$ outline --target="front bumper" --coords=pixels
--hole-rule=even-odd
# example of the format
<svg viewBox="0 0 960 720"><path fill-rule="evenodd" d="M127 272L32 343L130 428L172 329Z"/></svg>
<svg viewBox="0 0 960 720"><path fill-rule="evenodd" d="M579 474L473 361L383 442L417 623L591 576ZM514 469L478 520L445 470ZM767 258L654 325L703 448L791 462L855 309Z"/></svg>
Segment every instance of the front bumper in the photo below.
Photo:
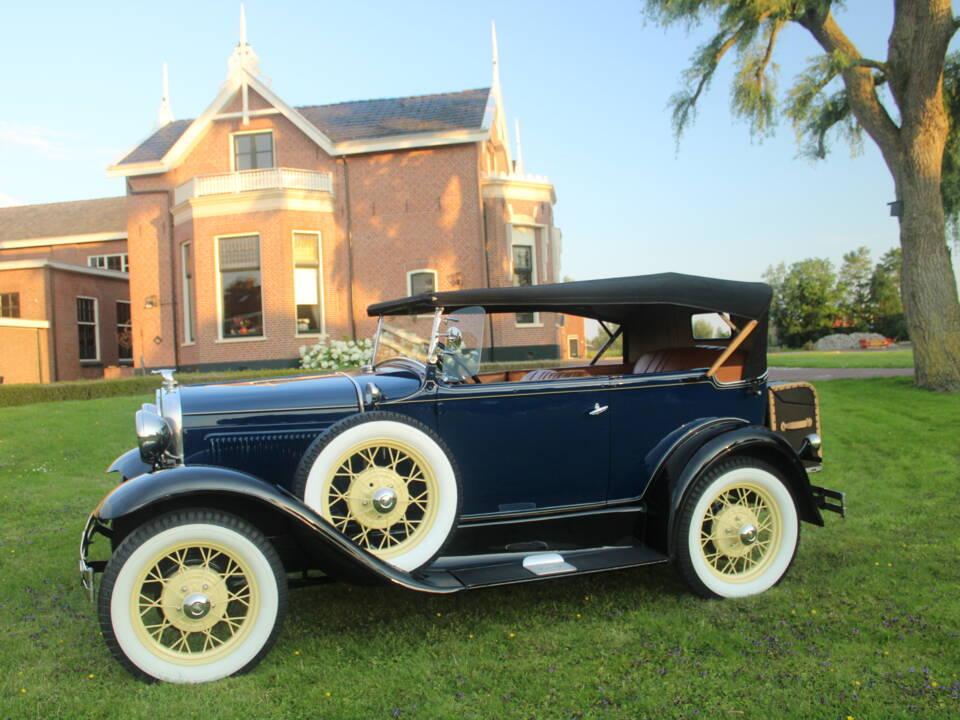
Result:
<svg viewBox="0 0 960 720"><path fill-rule="evenodd" d="M104 525L95 515L91 514L88 518L82 534L80 548L79 568L81 584L92 603L95 598L95 575L104 571L107 561L89 560L89 550L95 534L100 534L108 538L112 535L110 528Z"/></svg>

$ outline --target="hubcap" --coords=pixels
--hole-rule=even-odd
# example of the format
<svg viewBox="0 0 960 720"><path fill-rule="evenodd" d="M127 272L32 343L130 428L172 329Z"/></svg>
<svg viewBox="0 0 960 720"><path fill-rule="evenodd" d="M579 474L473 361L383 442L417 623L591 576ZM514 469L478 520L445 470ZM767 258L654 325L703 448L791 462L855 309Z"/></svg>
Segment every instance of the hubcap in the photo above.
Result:
<svg viewBox="0 0 960 720"><path fill-rule="evenodd" d="M397 504L397 494L390 488L382 488L373 493L372 502L374 509L383 514L391 512Z"/></svg>
<svg viewBox="0 0 960 720"><path fill-rule="evenodd" d="M211 605L210 601L204 594L196 593L187 597L184 602L183 609L184 614L190 618L196 620L203 618L210 611Z"/></svg>
<svg viewBox="0 0 960 720"><path fill-rule="evenodd" d="M756 526L752 524L746 524L740 528L739 534L740 542L744 545L749 546L756 542L758 533Z"/></svg>

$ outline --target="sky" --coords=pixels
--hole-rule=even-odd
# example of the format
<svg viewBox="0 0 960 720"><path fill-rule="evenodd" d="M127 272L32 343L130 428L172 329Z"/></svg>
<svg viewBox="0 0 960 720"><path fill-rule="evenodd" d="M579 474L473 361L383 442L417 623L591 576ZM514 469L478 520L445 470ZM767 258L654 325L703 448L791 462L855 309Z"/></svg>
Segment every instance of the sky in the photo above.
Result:
<svg viewBox="0 0 960 720"><path fill-rule="evenodd" d="M757 281L769 265L825 256L839 266L843 253L866 245L875 260L898 243L898 225L886 207L894 195L892 180L869 137L860 156L851 158L848 146L836 143L827 162L800 160L790 125L783 122L775 136L759 142L729 111L731 64L726 63L701 101L696 122L676 145L667 106L694 49L711 29L660 28L645 21L642 1L490 0L486 3L246 0L248 39L278 95L293 106L454 91L489 86L491 79L490 22L496 21L504 102L511 136L516 118L520 120L526 171L548 176L557 192L555 219L564 236L563 274L576 280L671 271ZM213 99L227 75L227 60L239 36L239 3L231 0L61 3L0 0L0 62L6 91L0 96L0 205L46 203L125 194L123 179L106 177L105 168L151 132L161 100L161 64L169 63L171 105L175 118L195 118ZM850 0L836 18L865 56L883 59L892 16L892 2ZM780 87L785 90L818 48L801 28L788 28L781 36L777 57Z"/></svg>

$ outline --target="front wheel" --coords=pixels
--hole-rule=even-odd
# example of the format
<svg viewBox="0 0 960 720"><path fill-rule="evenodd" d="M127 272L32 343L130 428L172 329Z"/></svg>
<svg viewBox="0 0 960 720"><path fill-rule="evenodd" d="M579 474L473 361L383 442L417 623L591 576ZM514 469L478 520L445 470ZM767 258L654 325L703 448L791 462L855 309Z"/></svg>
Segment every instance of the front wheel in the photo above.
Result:
<svg viewBox="0 0 960 720"><path fill-rule="evenodd" d="M778 583L792 563L798 545L799 527L796 506L790 491L776 469L764 462L748 458L736 458L722 463L695 482L682 503L675 538L676 558L680 573L694 591L703 597L741 597L761 593Z"/></svg>
<svg viewBox="0 0 960 720"><path fill-rule="evenodd" d="M167 514L149 522L126 537L107 564L100 590L98 608L103 637L116 658L136 676L176 683L202 683L249 670L262 658L277 638L286 606L287 586L284 571L273 546L255 527L235 516L211 510L191 510Z"/></svg>

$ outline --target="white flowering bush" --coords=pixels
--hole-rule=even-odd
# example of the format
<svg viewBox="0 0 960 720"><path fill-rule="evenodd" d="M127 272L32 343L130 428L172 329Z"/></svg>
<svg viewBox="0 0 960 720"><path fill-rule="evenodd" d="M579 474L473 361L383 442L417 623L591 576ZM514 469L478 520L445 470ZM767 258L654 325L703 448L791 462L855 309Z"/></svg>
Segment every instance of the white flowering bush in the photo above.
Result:
<svg viewBox="0 0 960 720"><path fill-rule="evenodd" d="M330 340L323 338L311 347L303 346L299 347L300 365L304 369L327 370L334 370L344 368L359 367L372 361L373 343L369 338L358 341L350 340Z"/></svg>

